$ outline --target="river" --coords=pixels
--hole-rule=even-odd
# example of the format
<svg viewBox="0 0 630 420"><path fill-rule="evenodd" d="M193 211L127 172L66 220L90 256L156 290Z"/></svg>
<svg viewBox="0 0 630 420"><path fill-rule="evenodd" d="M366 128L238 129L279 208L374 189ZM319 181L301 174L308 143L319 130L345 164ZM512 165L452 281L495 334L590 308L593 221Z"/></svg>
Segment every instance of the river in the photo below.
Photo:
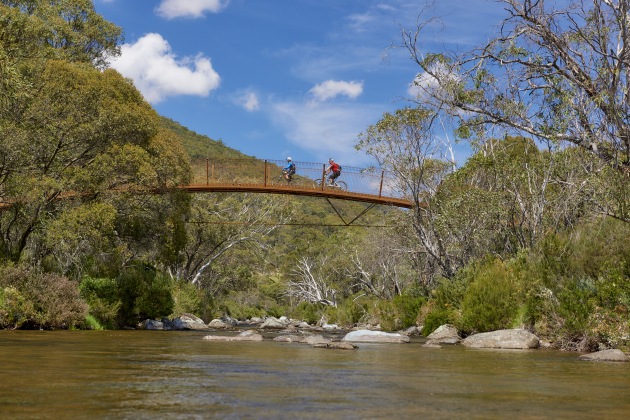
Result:
<svg viewBox="0 0 630 420"><path fill-rule="evenodd" d="M206 419L358 419L475 418L492 419L571 418L630 419L630 363L602 363L578 361L578 354L551 350L507 351L468 349L461 346L446 346L439 349L421 347L423 339L414 339L410 344L359 344L356 350L320 349L297 343L204 341L204 332L171 331L0 331L0 419Z"/></svg>

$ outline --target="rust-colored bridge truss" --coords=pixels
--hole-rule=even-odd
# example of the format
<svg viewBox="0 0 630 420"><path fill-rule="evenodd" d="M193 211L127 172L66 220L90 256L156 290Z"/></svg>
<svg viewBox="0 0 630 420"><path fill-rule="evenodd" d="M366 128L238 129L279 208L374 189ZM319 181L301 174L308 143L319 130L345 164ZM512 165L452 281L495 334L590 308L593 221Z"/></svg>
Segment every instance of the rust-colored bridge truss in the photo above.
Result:
<svg viewBox="0 0 630 420"><path fill-rule="evenodd" d="M296 162L297 171L290 183L282 176L281 170L287 163L283 161L263 160L252 158L242 159L197 159L192 161L193 178L190 184L175 187L192 193L211 192L250 192L309 196L325 198L346 226L353 224L356 220L376 205L386 205L404 208L412 208L412 202L401 195L397 194L393 178L385 171L344 166L338 182L346 188L329 187L321 182L326 180L325 169L326 165L316 163ZM350 221L346 221L330 199L336 199L368 203L371 204ZM53 199L68 199L82 194L71 191L54 194ZM0 210L11 208L14 204L10 201L0 202ZM153 189L152 193L163 193L165 189ZM135 191L140 194L147 193L147 191Z"/></svg>
<svg viewBox="0 0 630 420"><path fill-rule="evenodd" d="M342 171L338 181L345 183L346 189L325 186L325 164L302 162L295 162L297 169L292 182L288 182L282 175L281 170L286 165L285 161L250 159L223 160L197 159L193 161L193 178L190 185L179 187L191 192L253 192L310 196L362 202L407 208L411 208L412 203L400 194L396 194L393 179L386 171L352 167L342 165Z"/></svg>

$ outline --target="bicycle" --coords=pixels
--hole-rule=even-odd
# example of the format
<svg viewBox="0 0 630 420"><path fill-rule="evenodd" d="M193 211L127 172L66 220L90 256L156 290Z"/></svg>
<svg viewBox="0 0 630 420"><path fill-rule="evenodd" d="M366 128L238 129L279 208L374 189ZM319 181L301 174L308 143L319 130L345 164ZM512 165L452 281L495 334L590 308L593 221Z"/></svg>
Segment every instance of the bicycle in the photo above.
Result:
<svg viewBox="0 0 630 420"><path fill-rule="evenodd" d="M332 184L328 183L328 179L326 179L326 183L325 187L327 188L331 188L338 189L342 191L347 191L348 189L347 184L343 181L339 181L335 180ZM321 189L322 178L313 179L314 187L317 188Z"/></svg>
<svg viewBox="0 0 630 420"><path fill-rule="evenodd" d="M296 178L294 173L288 180L285 176L286 172L284 171L283 170L281 174L276 176L271 179L271 185L275 185L280 186L280 185L291 186L298 186L300 185L300 181Z"/></svg>

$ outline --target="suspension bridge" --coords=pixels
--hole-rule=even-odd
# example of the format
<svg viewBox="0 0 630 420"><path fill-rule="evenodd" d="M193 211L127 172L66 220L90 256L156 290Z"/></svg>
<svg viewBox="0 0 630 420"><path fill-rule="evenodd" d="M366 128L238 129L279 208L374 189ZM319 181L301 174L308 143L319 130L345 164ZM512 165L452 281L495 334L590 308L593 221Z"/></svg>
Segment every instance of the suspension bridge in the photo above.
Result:
<svg viewBox="0 0 630 420"><path fill-rule="evenodd" d="M296 171L290 182L282 175L282 168L286 166L286 162L279 160L264 160L252 158L242 159L196 159L192 160L193 176L190 185L179 187L190 192L251 192L311 196L361 202L407 208L411 208L413 203L397 189L394 177L386 171L372 168L359 168L342 165L342 170L336 186L327 186L326 164L307 162L296 162Z"/></svg>

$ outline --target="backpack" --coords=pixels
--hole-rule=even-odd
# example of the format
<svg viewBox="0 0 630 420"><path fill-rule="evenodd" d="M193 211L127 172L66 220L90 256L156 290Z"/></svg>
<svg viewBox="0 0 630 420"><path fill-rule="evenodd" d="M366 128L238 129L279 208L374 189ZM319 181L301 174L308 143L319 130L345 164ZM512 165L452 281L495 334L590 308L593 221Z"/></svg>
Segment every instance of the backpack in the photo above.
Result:
<svg viewBox="0 0 630 420"><path fill-rule="evenodd" d="M341 165L338 165L338 170L340 173L342 169Z"/></svg>

